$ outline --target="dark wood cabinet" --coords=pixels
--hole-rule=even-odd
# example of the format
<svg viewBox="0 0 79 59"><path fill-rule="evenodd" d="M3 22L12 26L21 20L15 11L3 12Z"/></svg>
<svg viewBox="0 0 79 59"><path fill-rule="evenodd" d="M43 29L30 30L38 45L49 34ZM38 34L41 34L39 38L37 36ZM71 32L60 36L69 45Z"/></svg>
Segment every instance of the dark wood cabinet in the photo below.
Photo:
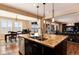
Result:
<svg viewBox="0 0 79 59"><path fill-rule="evenodd" d="M65 30L66 24L62 24L62 32L66 31Z"/></svg>
<svg viewBox="0 0 79 59"><path fill-rule="evenodd" d="M55 47L53 48L48 47L44 46L44 55L66 55L67 53L67 40L65 40L63 41Z"/></svg>
<svg viewBox="0 0 79 59"><path fill-rule="evenodd" d="M42 46L41 45L36 43L32 43L32 54L35 55L42 55Z"/></svg>
<svg viewBox="0 0 79 59"><path fill-rule="evenodd" d="M32 55L32 43L29 41L25 40L25 44L24 42L25 46L25 56L27 54L28 55Z"/></svg>
<svg viewBox="0 0 79 59"><path fill-rule="evenodd" d="M19 44L20 48L19 46L20 50L19 49L20 53L20 54L27 55L41 55L42 53L42 46L39 44L28 40L23 38L19 38L20 42L19 40Z"/></svg>
<svg viewBox="0 0 79 59"><path fill-rule="evenodd" d="M63 33L61 34L65 35L68 35L69 37L68 41L75 42L75 43L79 43L79 23L75 23L74 26L66 26L66 24L63 24L62 27Z"/></svg>
<svg viewBox="0 0 79 59"><path fill-rule="evenodd" d="M22 44L24 45L24 47L20 47L21 51L20 49L20 53L23 48L24 52L23 54L28 55L66 55L67 49L67 40L66 39L60 43L55 47L53 48L43 45L39 43L35 42L25 39L24 40ZM21 42L23 39L20 39ZM20 45L22 46L21 43Z"/></svg>

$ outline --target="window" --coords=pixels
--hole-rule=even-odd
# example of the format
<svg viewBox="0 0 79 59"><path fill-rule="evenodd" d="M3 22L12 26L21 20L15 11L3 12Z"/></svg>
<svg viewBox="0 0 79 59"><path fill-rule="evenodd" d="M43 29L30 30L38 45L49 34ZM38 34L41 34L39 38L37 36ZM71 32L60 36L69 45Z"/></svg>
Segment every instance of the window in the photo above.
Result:
<svg viewBox="0 0 79 59"><path fill-rule="evenodd" d="M15 22L15 26L13 27L15 27L15 31L21 31L22 29L22 23L20 22Z"/></svg>
<svg viewBox="0 0 79 59"><path fill-rule="evenodd" d="M2 19L1 22L1 32L3 33L7 33L7 21L4 19Z"/></svg>
<svg viewBox="0 0 79 59"><path fill-rule="evenodd" d="M38 28L39 30L37 22L32 22L31 25L32 23L32 28L31 32L38 32Z"/></svg>
<svg viewBox="0 0 79 59"><path fill-rule="evenodd" d="M12 21L10 20L8 20L8 31L12 31Z"/></svg>
<svg viewBox="0 0 79 59"><path fill-rule="evenodd" d="M0 34L4 34L9 32L7 31L21 31L22 29L22 22L18 21L17 22L11 19L6 18L2 18L1 20L0 18Z"/></svg>

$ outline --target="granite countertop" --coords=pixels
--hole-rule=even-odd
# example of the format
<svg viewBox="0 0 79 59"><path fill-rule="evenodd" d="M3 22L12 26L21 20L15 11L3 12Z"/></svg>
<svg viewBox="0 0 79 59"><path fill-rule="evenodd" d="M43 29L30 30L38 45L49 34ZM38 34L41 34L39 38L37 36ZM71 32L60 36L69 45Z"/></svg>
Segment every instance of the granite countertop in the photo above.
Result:
<svg viewBox="0 0 79 59"><path fill-rule="evenodd" d="M21 37L26 39L29 40L42 44L49 47L54 48L56 46L68 37L69 36L63 35L53 35L55 34L49 35L44 36L49 39L42 41L36 39L30 38L27 34L23 34L18 36L19 37Z"/></svg>

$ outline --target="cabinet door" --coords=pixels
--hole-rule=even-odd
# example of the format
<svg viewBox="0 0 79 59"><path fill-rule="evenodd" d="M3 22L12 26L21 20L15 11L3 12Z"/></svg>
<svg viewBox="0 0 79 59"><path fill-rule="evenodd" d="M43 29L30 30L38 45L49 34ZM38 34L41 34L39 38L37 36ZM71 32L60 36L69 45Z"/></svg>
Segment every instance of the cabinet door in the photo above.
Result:
<svg viewBox="0 0 79 59"><path fill-rule="evenodd" d="M32 54L35 55L41 55L42 53L42 46L36 43L33 43L32 46Z"/></svg>
<svg viewBox="0 0 79 59"><path fill-rule="evenodd" d="M79 43L79 36L77 35L75 40L76 40L77 43Z"/></svg>
<svg viewBox="0 0 79 59"><path fill-rule="evenodd" d="M21 54L25 55L25 47L24 38L19 38L19 50Z"/></svg>
<svg viewBox="0 0 79 59"><path fill-rule="evenodd" d="M25 55L32 55L32 43L26 39L25 42Z"/></svg>

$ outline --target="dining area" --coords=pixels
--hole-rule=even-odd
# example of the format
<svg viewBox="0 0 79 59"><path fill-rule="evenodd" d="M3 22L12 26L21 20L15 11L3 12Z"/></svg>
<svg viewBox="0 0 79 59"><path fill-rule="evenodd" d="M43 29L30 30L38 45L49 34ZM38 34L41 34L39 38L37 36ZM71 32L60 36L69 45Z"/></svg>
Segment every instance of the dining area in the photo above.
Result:
<svg viewBox="0 0 79 59"><path fill-rule="evenodd" d="M5 38L4 34L2 39L2 35L0 35L1 36L0 43L0 55L19 55L18 50L19 52L18 41L16 38L17 42L14 41L16 40L11 41L8 39L7 38L7 43L4 38Z"/></svg>

